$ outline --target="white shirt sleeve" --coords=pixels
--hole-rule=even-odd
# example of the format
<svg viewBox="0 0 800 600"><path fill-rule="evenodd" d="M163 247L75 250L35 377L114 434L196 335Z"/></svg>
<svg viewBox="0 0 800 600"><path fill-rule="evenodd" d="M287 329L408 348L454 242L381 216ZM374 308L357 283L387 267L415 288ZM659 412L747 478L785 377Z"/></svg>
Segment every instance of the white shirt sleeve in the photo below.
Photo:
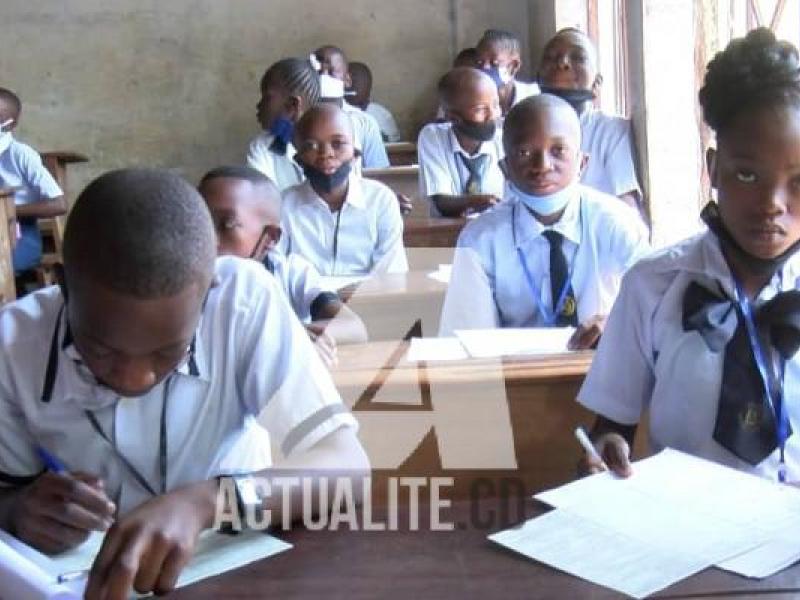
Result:
<svg viewBox="0 0 800 600"><path fill-rule="evenodd" d="M56 198L64 194L54 178L43 164L41 157L35 150L26 146L22 146L24 150L20 157L20 164L23 178L32 193L32 201Z"/></svg>
<svg viewBox="0 0 800 600"><path fill-rule="evenodd" d="M453 265L441 315L439 337L453 336L456 329L476 329L499 328L500 319L489 278L481 262L480 256L473 248L458 246L454 254Z"/></svg>
<svg viewBox="0 0 800 600"><path fill-rule="evenodd" d="M42 470L41 463L34 453L35 443L29 432L29 428L24 415L13 399L12 390L3 383L0 383L0 487L14 487L24 485L31 482ZM12 380L3 376L3 382L9 382Z"/></svg>
<svg viewBox="0 0 800 600"><path fill-rule="evenodd" d="M619 117L616 121L616 137L611 140L605 160L607 172L611 183L613 195L620 196L634 191L642 194L636 175L631 121Z"/></svg>
<svg viewBox="0 0 800 600"><path fill-rule="evenodd" d="M322 280L316 269L301 256L294 254L285 258L286 278L286 287L292 305L297 315L301 321L305 322L311 319L311 308L313 303L323 292L328 291L323 288Z"/></svg>
<svg viewBox="0 0 800 600"><path fill-rule="evenodd" d="M271 181L276 182L277 180L274 161L268 147L264 142L263 135L260 135L252 140L249 146L246 158L246 164L251 167L259 171L269 178Z"/></svg>
<svg viewBox="0 0 800 600"><path fill-rule="evenodd" d="M436 195L454 195L460 183L453 181L453 176L449 167L449 161L437 130L437 124L430 124L422 129L418 137L418 155L420 186L420 195L426 199Z"/></svg>
<svg viewBox="0 0 800 600"><path fill-rule="evenodd" d="M373 272L404 273L408 271L408 263L403 241L403 219L394 193L383 185L379 195L373 199L381 203L378 207L377 239L372 258Z"/></svg>
<svg viewBox="0 0 800 600"><path fill-rule="evenodd" d="M267 292L254 299L246 321L242 323L241 353L237 365L237 375L242 402L267 430L285 457L308 449L332 432L343 426L357 427L356 421L341 399L326 368L321 361L299 321L295 318L285 297L277 287L277 282L264 271L263 285Z"/></svg>
<svg viewBox="0 0 800 600"><path fill-rule="evenodd" d="M660 297L659 290L647 290L648 285L654 283L643 277L643 269L636 266L624 276L619 294L610 314L591 367L578 395L578 402L595 412L621 424L637 424L650 400L655 382L652 328L653 313L656 307L651 305L651 299Z"/></svg>

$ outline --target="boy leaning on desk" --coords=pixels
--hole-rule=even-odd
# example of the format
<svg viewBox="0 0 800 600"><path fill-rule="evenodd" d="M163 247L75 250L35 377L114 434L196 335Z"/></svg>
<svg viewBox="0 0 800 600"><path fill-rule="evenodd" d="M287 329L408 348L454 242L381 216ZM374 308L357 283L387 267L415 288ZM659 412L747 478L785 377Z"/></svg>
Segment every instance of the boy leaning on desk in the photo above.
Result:
<svg viewBox="0 0 800 600"><path fill-rule="evenodd" d="M0 310L0 468L0 525L18 538L47 553L80 545L94 529L107 534L89 575L85 597L92 599L126 599L129 591L167 593L192 555L200 532L213 526L219 486L234 487L241 509L259 504L281 519L281 498L245 497L256 476L270 481L272 470L266 429L283 456L278 466L314 480L314 494L323 480L338 476L360 478L369 471L368 460L355 435L357 424L339 397L328 374L274 280L258 262L216 257L214 226L202 198L186 181L164 171L122 170L105 174L88 186L75 203L64 235L65 268L60 286L40 290ZM289 504L293 515L303 509L299 491L295 488Z"/></svg>

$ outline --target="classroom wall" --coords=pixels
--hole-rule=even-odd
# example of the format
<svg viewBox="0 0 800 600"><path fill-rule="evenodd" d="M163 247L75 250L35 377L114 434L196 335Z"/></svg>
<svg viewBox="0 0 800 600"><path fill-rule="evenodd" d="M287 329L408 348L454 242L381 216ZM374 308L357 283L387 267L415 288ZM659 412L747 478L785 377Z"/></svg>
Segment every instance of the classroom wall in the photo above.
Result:
<svg viewBox="0 0 800 600"><path fill-rule="evenodd" d="M448 67L456 50L474 43L487 26L507 28L520 34L529 57L530 11L540 10L534 0L407 0L398 3L381 0L347 0L337 6L326 0L114 0L71 0L63 3L41 0L2 0L3 34L0 39L0 85L16 90L25 103L18 136L41 150L73 150L86 154L92 162L71 169L73 193L93 176L108 169L130 165L154 165L175 169L194 180L212 165L242 161L248 140L257 133L255 110L260 76L270 63L283 56L304 55L321 43L340 44L352 59L365 60L375 71L374 98L394 110L405 136L410 137L433 110L435 81Z"/></svg>

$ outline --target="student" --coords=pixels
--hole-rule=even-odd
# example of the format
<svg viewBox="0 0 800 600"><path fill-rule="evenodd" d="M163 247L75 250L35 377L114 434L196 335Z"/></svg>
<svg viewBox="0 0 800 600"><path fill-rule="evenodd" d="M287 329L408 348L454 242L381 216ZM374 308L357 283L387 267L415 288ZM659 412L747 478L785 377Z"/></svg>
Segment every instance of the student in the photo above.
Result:
<svg viewBox="0 0 800 600"><path fill-rule="evenodd" d="M345 98L348 103L362 110L373 117L378 124L384 141L389 142L399 142L401 138L400 132L396 122L391 112L383 106L371 100L372 82L372 72L366 64L359 62L349 62L349 69L352 93Z"/></svg>
<svg viewBox="0 0 800 600"><path fill-rule="evenodd" d="M362 110L344 101L345 89L352 87L347 59L343 51L338 47L328 45L318 48L313 54L319 62L321 76L327 76L340 83L333 94L323 94L323 98L336 103L346 112L353 123L354 143L361 152L361 163L365 169L380 168L388 168L390 164L380 131L380 127L373 117Z"/></svg>
<svg viewBox="0 0 800 600"><path fill-rule="evenodd" d="M217 234L218 254L259 260L278 281L296 315L305 326L325 363L330 367L335 361L336 343L364 343L367 338L363 323L350 309L343 304L335 292L325 290L316 269L296 253L285 257L277 251L277 244L281 236L281 196L276 186L260 172L249 167L229 166L214 169L203 176L198 189L208 205Z"/></svg>
<svg viewBox="0 0 800 600"><path fill-rule="evenodd" d="M513 106L526 98L540 93L539 87L535 82L527 83L515 79L521 68L521 45L519 39L512 33L500 30L487 29L476 46L476 59L475 66L491 77L497 86L502 114L505 116Z"/></svg>
<svg viewBox="0 0 800 600"><path fill-rule="evenodd" d="M263 130L250 144L246 160L247 164L263 173L282 190L297 184L303 180L302 168L294 161L296 151L292 143L294 126L302 114L319 100L320 94L319 75L308 60L296 58L285 58L273 64L263 75L260 86L261 98L257 105L257 118Z"/></svg>
<svg viewBox="0 0 800 600"><path fill-rule="evenodd" d="M288 255L296 253L304 257L324 276L342 276L365 275L375 272L406 272L408 267L402 236L403 224L395 194L380 182L362 178L351 171L355 155L352 139L352 124L346 113L334 104L320 104L308 111L301 119L296 130L295 141L307 181L285 191L284 197L282 250Z"/></svg>
<svg viewBox="0 0 800 600"><path fill-rule="evenodd" d="M505 179L499 165L503 156L502 133L497 126L500 112L497 88L488 76L473 68L461 67L452 70L441 79L438 86L441 103L448 122L427 124L420 132L417 145L421 196L429 199L433 216L455 217L482 211L497 203L503 195Z"/></svg>
<svg viewBox="0 0 800 600"><path fill-rule="evenodd" d="M593 102L602 83L602 75L598 73L596 50L590 39L582 32L572 27L560 31L548 42L544 49L539 71L539 81L542 91L560 96L571 104L579 114L583 138L582 149L590 158L581 180L583 184L620 198L637 210L641 210L641 191L636 174L634 158L635 154L630 121L622 117L609 115L594 108Z"/></svg>
<svg viewBox="0 0 800 600"><path fill-rule="evenodd" d="M451 335L455 329L508 327L577 326L577 330L570 341L570 348L581 349L592 347L602 333L604 321L614 301L622 274L648 249L647 234L642 224L630 208L621 203L608 201L605 195L578 183L580 172L587 159L580 149L580 127L576 114L566 102L554 96L543 94L529 98L516 105L506 118L503 139L506 154L505 165L509 181L507 201L467 225L459 237L451 278L443 308L440 335Z"/></svg>
<svg viewBox="0 0 800 600"><path fill-rule="evenodd" d="M591 436L609 468L621 475L630 475L629 449L642 415L647 411L651 450L657 451L667 446L775 480L785 467L788 481L800 480L800 405L796 402L800 380L800 363L796 354L798 343L800 260L797 251L800 240L800 63L797 50L762 27L734 40L709 63L699 96L705 121L716 133L716 150L708 149L707 164L718 201L709 203L702 213L709 230L643 260L627 273L591 369L577 399L599 415ZM585 458L582 471L599 467Z"/></svg>
<svg viewBox="0 0 800 600"><path fill-rule="evenodd" d="M456 56L452 64L452 68L463 67L470 67L475 68L477 64L477 50L473 47L469 47L461 50Z"/></svg>
<svg viewBox="0 0 800 600"><path fill-rule="evenodd" d="M199 533L213 524L219 485L228 479L238 492L251 482L251 473L270 479L269 445L256 416L285 455L276 466L317 474L319 481L338 470L353 469L354 476L365 473L369 465L355 434L356 425L273 278L255 262L226 257L216 261L214 226L198 192L177 176L158 170L124 170L107 173L89 185L75 203L64 235L64 279L61 286L42 289L0 311L0 480L0 525L24 541L46 552L57 552L80 544L91 530L108 530L85 589L87 598L127 598L129 591L165 593L171 589L191 554ZM67 473L47 472L39 448L62 461ZM276 515L282 511L278 494L260 501ZM297 493L292 496L292 511L303 505ZM254 500L239 494L238 500L250 507Z"/></svg>
<svg viewBox="0 0 800 600"><path fill-rule="evenodd" d="M22 107L19 97L14 92L0 87L0 187L20 188L14 194L17 218L21 236L16 242L12 257L14 271L17 276L28 270L35 268L41 262L42 250L42 241L36 219L54 217L65 214L67 207L63 193L55 180L43 164L40 155L33 148L14 139L12 133L18 125Z"/></svg>

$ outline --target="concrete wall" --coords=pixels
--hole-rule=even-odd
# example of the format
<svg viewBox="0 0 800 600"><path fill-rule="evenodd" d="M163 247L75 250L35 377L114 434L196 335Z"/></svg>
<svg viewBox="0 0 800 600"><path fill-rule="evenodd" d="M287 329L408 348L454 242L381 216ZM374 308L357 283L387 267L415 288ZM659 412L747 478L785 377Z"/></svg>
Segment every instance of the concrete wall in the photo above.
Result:
<svg viewBox="0 0 800 600"><path fill-rule="evenodd" d="M322 42L341 45L352 59L367 61L375 73L374 98L393 109L407 138L433 109L435 80L449 67L455 50L474 43L487 26L507 28L520 34L529 57L529 0L410 0L389 3L384 0L347 0L339 4L318 0L72 0L63 3L43 0L2 0L3 34L0 38L0 85L15 89L23 98L24 110L18 136L41 150L67 149L85 153L92 162L73 168L73 193L98 172L126 165L153 165L174 168L194 180L209 166L242 160L248 140L257 133L255 110L260 76L268 65L283 56L304 55Z"/></svg>

